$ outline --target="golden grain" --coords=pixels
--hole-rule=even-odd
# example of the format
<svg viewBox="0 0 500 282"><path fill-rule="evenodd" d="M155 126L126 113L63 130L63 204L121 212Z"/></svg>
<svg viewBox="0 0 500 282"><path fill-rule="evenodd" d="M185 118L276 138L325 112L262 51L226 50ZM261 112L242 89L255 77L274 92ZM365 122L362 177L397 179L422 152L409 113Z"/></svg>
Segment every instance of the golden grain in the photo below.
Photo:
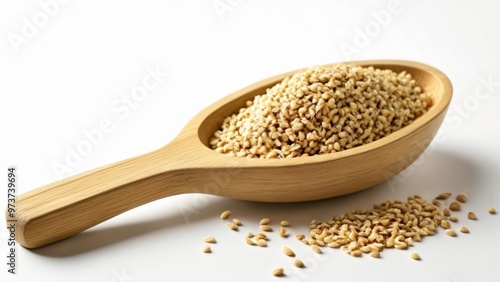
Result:
<svg viewBox="0 0 500 282"><path fill-rule="evenodd" d="M390 70L382 70L371 67L362 67L351 64L338 64L329 66L316 66L294 74L247 102L247 107L241 109L236 113L225 118L221 127L213 135L209 143L215 151L233 156L259 158L281 158L307 156L330 153L345 150L373 142L390 134L409 124L424 113L431 104L428 93L423 93L417 82L406 72L396 73Z"/></svg>
<svg viewBox="0 0 500 282"><path fill-rule="evenodd" d="M272 230L272 228L268 225L261 225L260 224L259 229L266 232L271 232Z"/></svg>
<svg viewBox="0 0 500 282"><path fill-rule="evenodd" d="M249 237L245 238L246 243L249 245L255 245L255 242L249 238L247 238Z"/></svg>
<svg viewBox="0 0 500 282"><path fill-rule="evenodd" d="M260 225L266 225L270 223L270 219L268 218L263 218L262 220L261 218Z"/></svg>
<svg viewBox="0 0 500 282"><path fill-rule="evenodd" d="M288 256L293 257L295 256L295 253L289 248L285 246L283 249L283 253Z"/></svg>
<svg viewBox="0 0 500 282"><path fill-rule="evenodd" d="M467 228L463 226L463 227L460 228L460 232L465 233L469 233L471 232L467 229L469 228Z"/></svg>
<svg viewBox="0 0 500 282"><path fill-rule="evenodd" d="M204 240L204 242L209 243L216 243L216 239L213 237L206 237L202 240Z"/></svg>
<svg viewBox="0 0 500 282"><path fill-rule="evenodd" d="M491 207L489 207L488 210L489 213L492 214L496 214L496 212L495 208Z"/></svg>
<svg viewBox="0 0 500 282"><path fill-rule="evenodd" d="M379 251L375 250L373 250L370 254L370 256L376 258L380 258L380 254Z"/></svg>
<svg viewBox="0 0 500 282"><path fill-rule="evenodd" d="M418 253L412 252L411 254L410 252L410 257L415 260L421 260L421 259Z"/></svg>
<svg viewBox="0 0 500 282"><path fill-rule="evenodd" d="M451 226L449 222L445 220L442 220L440 224L440 226L444 228L445 229L450 229Z"/></svg>
<svg viewBox="0 0 500 282"><path fill-rule="evenodd" d="M208 245L207 245L203 248L203 252L206 253L211 253L211 247Z"/></svg>
<svg viewBox="0 0 500 282"><path fill-rule="evenodd" d="M450 210L445 208L443 211L443 215L449 217L451 214Z"/></svg>
<svg viewBox="0 0 500 282"><path fill-rule="evenodd" d="M360 257L362 256L362 252L359 250L355 250L351 252L351 255L355 257Z"/></svg>
<svg viewBox="0 0 500 282"><path fill-rule="evenodd" d="M280 223L281 226L286 227L290 226L290 223L288 221L284 220L283 219Z"/></svg>
<svg viewBox="0 0 500 282"><path fill-rule="evenodd" d="M279 231L280 236L283 237L288 237L288 236L287 232L285 228L281 227Z"/></svg>
<svg viewBox="0 0 500 282"><path fill-rule="evenodd" d="M453 237L456 237L457 235L453 229L448 229L445 231L446 235Z"/></svg>
<svg viewBox="0 0 500 282"><path fill-rule="evenodd" d="M282 276L284 273L284 269L282 268L276 268L278 269L274 269L272 273L275 276Z"/></svg>
<svg viewBox="0 0 500 282"><path fill-rule="evenodd" d="M475 220L477 220L477 217L475 213L473 212L468 212L468 219Z"/></svg>
<svg viewBox="0 0 500 282"><path fill-rule="evenodd" d="M222 212L220 216L220 218L224 220L225 219L226 219L231 215L231 211L229 210L225 210L227 211Z"/></svg>
<svg viewBox="0 0 500 282"><path fill-rule="evenodd" d="M467 199L467 197L463 194L459 194L456 196L456 200L461 203L466 203Z"/></svg>
<svg viewBox="0 0 500 282"><path fill-rule="evenodd" d="M453 222L457 222L458 220L456 216L451 216L450 215L449 220Z"/></svg>
<svg viewBox="0 0 500 282"><path fill-rule="evenodd" d="M257 245L261 247L267 247L267 243L266 240L262 239L258 239L260 240L257 240Z"/></svg>
<svg viewBox="0 0 500 282"><path fill-rule="evenodd" d="M238 227L235 223L231 222L229 223L227 223L227 225L231 230L238 231Z"/></svg>
<svg viewBox="0 0 500 282"><path fill-rule="evenodd" d="M450 210L453 211L459 211L461 209L461 205L457 202L452 202L449 207Z"/></svg>
<svg viewBox="0 0 500 282"><path fill-rule="evenodd" d="M447 192L443 193L442 193L438 195L435 199L441 200L445 200L449 198L452 194L453 193Z"/></svg>
<svg viewBox="0 0 500 282"><path fill-rule="evenodd" d="M304 263L300 260L298 259L294 259L293 261L293 265L299 268L301 268L305 267Z"/></svg>
<svg viewBox="0 0 500 282"><path fill-rule="evenodd" d="M322 254L322 251L319 246L315 245L312 245L311 248L315 253Z"/></svg>
<svg viewBox="0 0 500 282"><path fill-rule="evenodd" d="M234 224L238 225L236 226L241 226L242 225L241 221L235 218L235 219L232 220Z"/></svg>

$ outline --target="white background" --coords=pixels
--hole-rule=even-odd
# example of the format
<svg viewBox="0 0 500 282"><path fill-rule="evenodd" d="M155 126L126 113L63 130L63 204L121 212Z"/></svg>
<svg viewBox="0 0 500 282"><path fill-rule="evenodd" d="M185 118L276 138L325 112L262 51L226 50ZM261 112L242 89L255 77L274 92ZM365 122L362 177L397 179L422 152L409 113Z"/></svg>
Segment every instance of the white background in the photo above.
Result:
<svg viewBox="0 0 500 282"><path fill-rule="evenodd" d="M45 8L42 1L3 1L0 5L0 90L1 96L0 183L6 183L7 165L17 165L20 194L59 179L53 164L65 165L68 152L86 140L84 132L96 129L104 118L112 121L113 127L89 153L63 173L64 177L153 150L169 142L191 118L203 108L231 92L272 75L312 65L362 59L401 59L418 61L435 66L448 75L454 86L453 102L440 132L440 137L419 161L392 181L355 194L314 202L290 204L253 203L197 194L183 195L163 199L132 210L70 239L37 250L28 250L18 246L17 275L7 274L7 231L0 230L0 281L316 281L323 280L342 281L493 281L498 279L500 216L486 213L489 206L500 208L499 108L500 102L500 40L498 34L500 5L494 1L397 1L393 8L388 1L255 1L233 0L173 1L70 1ZM442 231L410 248L421 255L423 261L410 260L409 251L383 250L381 259L351 257L336 249L325 249L325 254L318 256L295 239L294 234L307 233L307 223L313 219L328 220L332 216L351 209L370 208L373 203L404 198L417 192L428 200L443 191L466 192L470 200L457 215L460 221L452 227L468 226L472 233L450 238ZM270 217L276 230L278 220L289 219L291 238L283 239L273 232L267 249L247 246L243 239L247 231L256 231L261 217ZM121 101L148 75L147 67L170 73L126 114ZM244 223L239 233L230 230L219 220L219 213L228 208ZM306 269L296 270L280 250L285 244L291 247L306 264ZM203 236L217 237L212 254L202 254ZM270 274L275 267L284 267L288 276L277 278ZM465 218L468 210L475 211L480 220L473 222ZM2 208L6 202L6 191L0 193Z"/></svg>

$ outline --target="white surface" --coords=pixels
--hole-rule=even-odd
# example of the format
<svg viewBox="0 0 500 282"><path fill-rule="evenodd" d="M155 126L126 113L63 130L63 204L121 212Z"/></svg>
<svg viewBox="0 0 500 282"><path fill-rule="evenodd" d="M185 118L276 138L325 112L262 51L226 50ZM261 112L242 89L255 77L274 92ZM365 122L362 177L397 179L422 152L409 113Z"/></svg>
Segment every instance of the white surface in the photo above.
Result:
<svg viewBox="0 0 500 282"><path fill-rule="evenodd" d="M306 66L356 59L407 59L431 64L447 74L455 87L452 105L440 132L441 138L435 140L420 162L404 172L394 181L351 195L315 202L292 204L267 204L246 202L198 194L184 195L163 199L128 212L72 238L44 248L28 250L18 246L17 275L8 274L2 258L0 281L314 281L325 280L342 281L493 281L498 279L497 261L500 250L500 215L490 216L486 210L491 204L499 210L500 164L498 149L499 140L500 70L499 3L494 1L401 1L396 10L388 8L388 1L270 1L211 0L207 1L70 1L66 4L57 4L47 22L16 48L9 42L13 32L19 36L26 23L22 18L44 20L39 1L3 1L0 5L0 90L1 96L0 182L5 183L7 165L17 165L20 194L57 180L54 163L64 164L69 148L73 149L86 138L83 132L97 128L107 118L114 127L64 177L153 150L172 140L188 120L203 108L229 93L266 77ZM256 231L261 217L271 217L275 228L279 219L289 219L291 234L306 233L308 222L313 219L325 220L346 210L364 208L388 199L403 199L417 192L428 199L446 190L467 193L470 199L459 216L456 229L465 224L472 232L452 239L441 231L410 248L421 255L422 262L410 260L409 251L385 250L379 260L369 257L353 258L336 249L328 249L318 257L293 237L282 239L273 231L268 249L247 246L242 238L249 231ZM147 67L170 73L127 115L119 98L130 93L148 74ZM220 212L229 208L244 224L238 233L229 230L219 219ZM291 246L308 267L297 271L280 251L283 245ZM203 236L217 237L212 254L202 254ZM370 41L354 43L357 31L372 27ZM382 10L392 13L390 20L374 25L374 14ZM0 255L5 258L7 251L7 231L1 228ZM288 276L276 279L270 273L274 267L284 267ZM349 59L341 49L347 43L359 49ZM465 219L467 210L475 211L480 219L475 222ZM482 86L482 79L495 81L488 92ZM0 193L1 206L6 204L6 187ZM213 3L229 10L217 13Z"/></svg>

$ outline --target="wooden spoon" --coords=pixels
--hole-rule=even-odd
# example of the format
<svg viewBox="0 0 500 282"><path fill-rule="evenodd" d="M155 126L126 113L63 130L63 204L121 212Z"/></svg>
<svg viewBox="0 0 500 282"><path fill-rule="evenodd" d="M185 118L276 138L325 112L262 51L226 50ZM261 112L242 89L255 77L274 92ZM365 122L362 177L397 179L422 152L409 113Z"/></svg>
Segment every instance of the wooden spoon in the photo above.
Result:
<svg viewBox="0 0 500 282"><path fill-rule="evenodd" d="M362 61L354 62L360 65L392 70L397 72L406 71L416 79L425 91L431 93L433 104L429 111L409 125L375 142L340 152L315 156L285 159L253 159L233 157L217 153L208 147L209 138L220 126L225 117L235 112L249 100L296 71L279 75L251 85L220 100L207 108L194 117L171 143L155 151L68 178L28 192L17 197L16 208L16 239L23 247L34 248L46 245L74 235L130 209L161 198L182 193L205 193L246 200L268 202L287 202L308 201L332 197L365 189L389 179L412 163L429 144L441 124L452 96L452 86L447 77L440 71L430 66L414 62L413 61Z"/></svg>

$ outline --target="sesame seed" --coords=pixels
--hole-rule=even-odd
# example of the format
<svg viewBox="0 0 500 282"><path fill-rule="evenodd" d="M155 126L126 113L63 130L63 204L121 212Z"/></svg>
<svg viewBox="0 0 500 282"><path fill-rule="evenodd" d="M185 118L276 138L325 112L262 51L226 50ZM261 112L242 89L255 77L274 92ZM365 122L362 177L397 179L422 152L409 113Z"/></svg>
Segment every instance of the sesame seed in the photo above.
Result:
<svg viewBox="0 0 500 282"><path fill-rule="evenodd" d="M469 229L465 227L461 227L460 230L460 232L465 233L470 233Z"/></svg>
<svg viewBox="0 0 500 282"><path fill-rule="evenodd" d="M231 211L229 210L225 210L227 211L222 212L220 216L220 218L224 220L225 219L226 219L231 215Z"/></svg>
<svg viewBox="0 0 500 282"><path fill-rule="evenodd" d="M260 225L266 225L270 223L270 219L268 218L263 218L262 220L261 218Z"/></svg>
<svg viewBox="0 0 500 282"><path fill-rule="evenodd" d="M468 219L475 220L477 220L477 217L475 213L473 212L468 212Z"/></svg>
<svg viewBox="0 0 500 282"><path fill-rule="evenodd" d="M284 269L282 268L276 268L278 269L274 269L272 273L275 276L283 276L284 272Z"/></svg>
<svg viewBox="0 0 500 282"><path fill-rule="evenodd" d="M299 268L301 268L305 267L304 263L300 260L298 259L294 259L293 261L293 265Z"/></svg>
<svg viewBox="0 0 500 282"><path fill-rule="evenodd" d="M467 199L467 197L463 194L459 194L456 196L456 200L461 203L466 203Z"/></svg>
<svg viewBox="0 0 500 282"><path fill-rule="evenodd" d="M203 248L203 252L206 253L211 253L211 247L208 245L207 245Z"/></svg>
<svg viewBox="0 0 500 282"><path fill-rule="evenodd" d="M459 211L461 209L461 205L457 202L452 202L449 207L450 210L453 211Z"/></svg>
<svg viewBox="0 0 500 282"><path fill-rule="evenodd" d="M410 252L410 257L415 260L421 260L420 255L419 257L418 253L412 252L411 254Z"/></svg>
<svg viewBox="0 0 500 282"><path fill-rule="evenodd" d="M289 248L285 246L283 249L283 253L288 256L293 257L295 256L295 253Z"/></svg>
<svg viewBox="0 0 500 282"><path fill-rule="evenodd" d="M496 212L495 208L491 207L489 207L488 210L489 213L492 214L496 214Z"/></svg>
<svg viewBox="0 0 500 282"><path fill-rule="evenodd" d="M206 237L202 240L204 240L204 242L209 243L216 243L216 239L213 237Z"/></svg>
<svg viewBox="0 0 500 282"><path fill-rule="evenodd" d="M452 229L447 229L445 232L448 236L455 237L457 236L454 230Z"/></svg>

